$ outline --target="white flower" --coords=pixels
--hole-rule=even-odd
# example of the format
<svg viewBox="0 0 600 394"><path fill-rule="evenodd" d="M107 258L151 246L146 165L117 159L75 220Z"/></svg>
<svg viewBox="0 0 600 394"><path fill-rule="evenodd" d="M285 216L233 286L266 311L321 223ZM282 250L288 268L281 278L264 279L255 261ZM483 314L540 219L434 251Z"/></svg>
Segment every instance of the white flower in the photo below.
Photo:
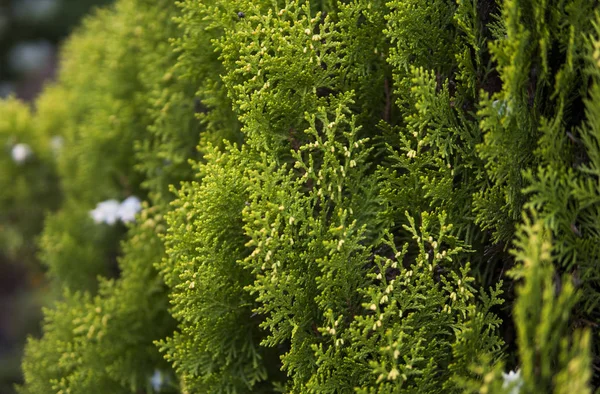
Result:
<svg viewBox="0 0 600 394"><path fill-rule="evenodd" d="M119 218L119 212L121 205L117 200L111 199L98 203L94 210L90 211L90 215L96 223L105 223L111 225L115 224Z"/></svg>
<svg viewBox="0 0 600 394"><path fill-rule="evenodd" d="M154 391L159 392L164 382L164 379L161 372L157 369L154 372L154 373L150 379L150 382L154 390Z"/></svg>
<svg viewBox="0 0 600 394"><path fill-rule="evenodd" d="M17 164L21 164L25 162L32 154L32 150L31 149L28 145L23 143L19 143L19 144L14 145L11 153L13 161L17 163Z"/></svg>
<svg viewBox="0 0 600 394"><path fill-rule="evenodd" d="M516 372L512 371L508 373L502 373L504 381L502 386L504 389L511 388L509 394L519 394L520 389L523 384L523 381L520 374L520 370L516 370Z"/></svg>
<svg viewBox="0 0 600 394"><path fill-rule="evenodd" d="M141 209L141 202L138 198L134 196L130 196L121 203L117 213L120 220L126 223L135 221L135 216Z"/></svg>
<svg viewBox="0 0 600 394"><path fill-rule="evenodd" d="M497 111L498 115L502 117L510 113L511 112L511 108L510 108L505 100L496 100L492 102L492 107Z"/></svg>
<svg viewBox="0 0 600 394"><path fill-rule="evenodd" d="M115 198L98 203L94 210L90 211L90 215L96 223L105 223L111 225L115 224L119 220L125 223L133 222L137 213L141 210L141 202L136 196L131 196L119 203Z"/></svg>

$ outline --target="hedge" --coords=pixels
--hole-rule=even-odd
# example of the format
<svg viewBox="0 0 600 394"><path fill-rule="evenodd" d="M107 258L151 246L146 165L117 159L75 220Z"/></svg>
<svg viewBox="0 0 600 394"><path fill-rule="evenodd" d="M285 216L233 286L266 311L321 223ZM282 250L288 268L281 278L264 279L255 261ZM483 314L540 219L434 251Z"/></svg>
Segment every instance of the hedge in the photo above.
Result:
<svg viewBox="0 0 600 394"><path fill-rule="evenodd" d="M33 111L12 99L0 103L0 136L6 145L3 166L2 228L31 242L39 228L39 253L58 299L45 313L42 338L30 338L24 353L22 394L54 393L590 393L599 385L600 231L600 3L587 0L354 0L350 1L254 0L121 0L89 17L63 47L60 77L38 98ZM0 237L1 247L16 251L14 237ZM53 135L64 141L58 153L50 155Z"/></svg>

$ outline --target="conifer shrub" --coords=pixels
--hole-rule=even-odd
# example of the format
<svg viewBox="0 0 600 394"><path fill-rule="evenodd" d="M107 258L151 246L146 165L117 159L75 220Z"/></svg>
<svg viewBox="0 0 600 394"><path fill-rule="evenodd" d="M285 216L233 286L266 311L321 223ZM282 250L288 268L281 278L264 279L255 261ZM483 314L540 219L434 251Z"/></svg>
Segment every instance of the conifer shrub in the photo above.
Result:
<svg viewBox="0 0 600 394"><path fill-rule="evenodd" d="M30 109L24 104L12 99L0 102L0 142L4 148L0 159L2 167L0 183L3 190L0 196L2 209L0 216L0 246L3 259L28 265L32 268L35 263L35 244L33 240L43 229L43 219L46 213L57 208L61 195L56 172L56 157L61 151L59 135L51 135L52 130L49 125L44 123L51 120L39 120L33 117Z"/></svg>
<svg viewBox="0 0 600 394"><path fill-rule="evenodd" d="M34 112L13 100L1 104L11 122L2 123L1 133L43 148L57 130L65 142L51 174L26 173L27 168L10 164L33 200L41 191L57 199L56 175L63 193L59 208L40 224L49 207L37 206L31 221L3 199L22 223L39 223L33 230L15 225L14 234L41 231L40 254L60 299L45 311L42 338L30 338L23 364L25 380L20 393L251 393L283 392L298 393L591 393L598 384L598 197L598 87L600 72L600 10L595 2L514 0L266 1L233 0L181 1L122 0L88 18L64 48L61 78L41 96Z"/></svg>

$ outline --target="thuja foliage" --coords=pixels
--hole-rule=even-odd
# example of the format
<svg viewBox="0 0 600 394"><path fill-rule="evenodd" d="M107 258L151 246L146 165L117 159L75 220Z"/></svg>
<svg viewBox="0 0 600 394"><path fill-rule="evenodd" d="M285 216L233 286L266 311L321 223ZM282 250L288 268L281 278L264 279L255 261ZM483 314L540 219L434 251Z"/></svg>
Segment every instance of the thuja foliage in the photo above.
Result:
<svg viewBox="0 0 600 394"><path fill-rule="evenodd" d="M0 142L3 146L3 153L0 157L2 167L0 183L3 189L0 195L0 205L2 209L0 216L0 245L2 258L7 260L29 265L30 269L35 263L35 243L31 240L38 235L42 229L44 216L48 210L56 209L60 200L60 188L57 183L57 177L55 167L56 157L61 149L53 132L49 119L39 119L32 116L31 111L26 105L10 98L0 104Z"/></svg>
<svg viewBox="0 0 600 394"><path fill-rule="evenodd" d="M30 144L30 161L8 163L10 178L22 179L22 194L0 200L15 219L12 238L41 233L38 247L59 300L45 312L42 338L29 340L23 365L25 380L21 393L181 392L186 393L492 393L591 392L597 384L598 347L599 161L600 4L582 0L401 0L377 1L121 0L89 17L65 45L60 76L37 101L34 112L13 100L2 103L1 137ZM104 209L132 196L144 200L135 222L108 215ZM18 205L42 198L45 192L57 201L24 217ZM62 149L52 156L48 147L54 133L63 137Z"/></svg>

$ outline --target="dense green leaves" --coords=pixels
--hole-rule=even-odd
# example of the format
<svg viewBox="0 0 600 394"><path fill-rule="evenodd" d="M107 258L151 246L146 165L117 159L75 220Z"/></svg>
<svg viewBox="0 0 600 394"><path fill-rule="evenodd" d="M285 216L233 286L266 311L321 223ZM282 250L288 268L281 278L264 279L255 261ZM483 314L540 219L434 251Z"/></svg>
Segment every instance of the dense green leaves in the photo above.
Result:
<svg viewBox="0 0 600 394"><path fill-rule="evenodd" d="M598 334L598 182L600 163L598 127L600 20L591 16L598 5L587 1L475 0L321 1L167 1L123 0L89 18L64 49L60 80L39 99L35 114L13 101L2 104L14 121L0 124L2 133L41 147L55 129L66 141L56 168L65 192L61 209L47 219L41 238L42 255L56 288L70 288L54 308L47 310L43 337L28 344L23 393L71 392L296 393L512 393L519 386L523 392L591 392L592 365L600 353L590 347L591 337ZM96 223L89 215L98 202L132 195L148 200L134 223ZM36 195L35 177L23 181L30 195Z"/></svg>

